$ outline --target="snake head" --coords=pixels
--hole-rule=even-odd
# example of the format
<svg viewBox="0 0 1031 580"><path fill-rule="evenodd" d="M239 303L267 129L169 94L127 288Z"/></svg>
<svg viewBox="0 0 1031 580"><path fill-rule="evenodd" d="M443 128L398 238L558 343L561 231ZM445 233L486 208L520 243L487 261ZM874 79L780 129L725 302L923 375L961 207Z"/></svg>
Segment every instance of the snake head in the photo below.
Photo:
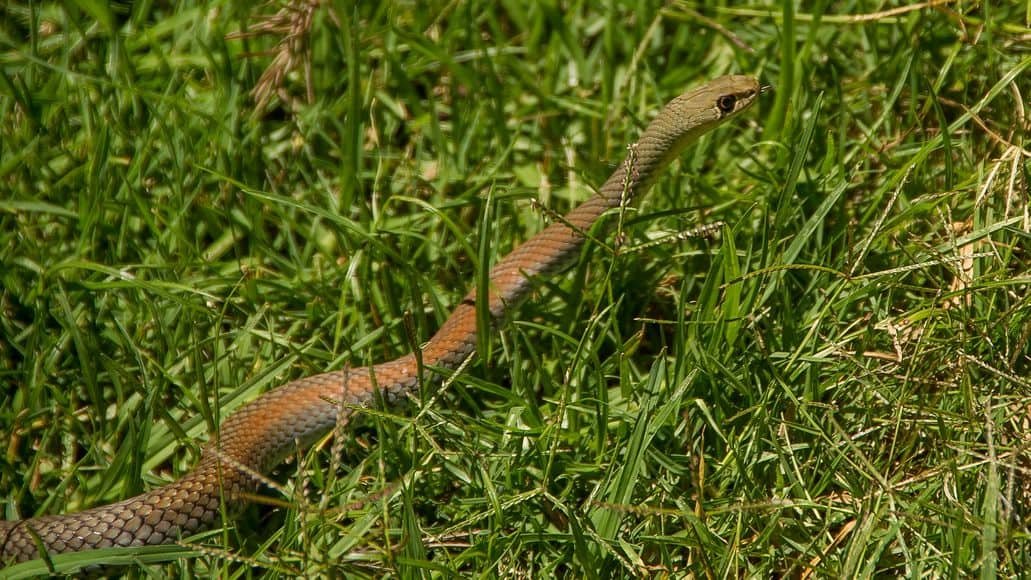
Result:
<svg viewBox="0 0 1031 580"><path fill-rule="evenodd" d="M677 157L687 145L700 136L749 108L762 92L759 81L752 76L731 75L718 78L682 94L671 101L661 110L642 135L638 145L641 150L657 152L656 157L659 167Z"/></svg>

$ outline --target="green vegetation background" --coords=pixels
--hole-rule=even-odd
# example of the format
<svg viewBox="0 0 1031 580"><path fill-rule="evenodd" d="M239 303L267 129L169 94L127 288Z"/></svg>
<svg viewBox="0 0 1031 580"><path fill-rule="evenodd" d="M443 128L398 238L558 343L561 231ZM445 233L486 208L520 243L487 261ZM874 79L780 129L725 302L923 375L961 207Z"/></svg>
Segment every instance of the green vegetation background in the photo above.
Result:
<svg viewBox="0 0 1031 580"><path fill-rule="evenodd" d="M465 0L445 2L205 3L6 3L0 10L0 457L0 508L4 519L68 512L127 497L174 479L194 464L202 443L237 406L294 377L392 359L427 339L491 262L592 193L660 105L685 89L725 73L755 74L774 87L745 118L710 135L686 153L624 225L619 248L593 245L573 270L549 281L489 339L489 350L455 380L400 407L369 411L340 437L278 470L262 504L225 519L225 528L176 546L128 552L152 573L185 576L616 576L725 577L1016 576L1031 565L1031 410L1028 109L1031 5L1018 2L847 2L720 4L644 0L539 2ZM716 236L679 240L677 234L723 221ZM121 557L93 554L56 560L72 567ZM38 561L20 568L25 575L46 569Z"/></svg>

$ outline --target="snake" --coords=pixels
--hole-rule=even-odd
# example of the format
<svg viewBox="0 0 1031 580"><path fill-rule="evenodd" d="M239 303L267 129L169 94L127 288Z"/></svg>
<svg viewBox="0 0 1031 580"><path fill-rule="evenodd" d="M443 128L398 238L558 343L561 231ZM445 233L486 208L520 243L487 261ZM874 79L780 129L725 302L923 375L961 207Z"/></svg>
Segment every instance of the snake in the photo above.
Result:
<svg viewBox="0 0 1031 580"><path fill-rule="evenodd" d="M475 287L460 301L433 336L415 352L369 367L337 370L300 378L268 391L230 415L204 447L197 465L178 480L125 500L69 514L39 516L15 521L0 521L0 566L61 553L113 547L134 547L170 543L215 526L225 505L240 505L262 485L263 476L297 450L304 449L335 428L345 425L356 410L379 401L390 404L417 391L425 375L457 370L476 350L478 326L478 297ZM673 98L652 120L605 183L597 191L561 219L556 220L502 258L490 271L486 298L492 325L499 325L510 311L534 289L534 278L559 272L574 262L595 224L607 214L642 196L690 143L750 107L761 91L758 81L751 76L731 75L715 79Z"/></svg>

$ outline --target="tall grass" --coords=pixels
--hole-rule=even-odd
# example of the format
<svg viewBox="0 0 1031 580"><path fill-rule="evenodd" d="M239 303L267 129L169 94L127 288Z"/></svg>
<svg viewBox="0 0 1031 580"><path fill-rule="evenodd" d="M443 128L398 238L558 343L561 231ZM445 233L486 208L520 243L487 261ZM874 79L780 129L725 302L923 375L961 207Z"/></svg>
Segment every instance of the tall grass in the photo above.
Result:
<svg viewBox="0 0 1031 580"><path fill-rule="evenodd" d="M756 74L775 88L746 119L702 139L623 223L620 246L593 244L570 272L545 281L458 378L399 407L369 409L344 433L279 469L258 505L225 517L223 528L175 546L55 558L62 565L132 562L126 573L189 576L664 576L727 577L1016 576L1029 566L1029 341L1031 330L1028 173L1028 12L1016 3L775 3L739 5L646 1L466 2L296 3L9 3L0 9L0 388L0 504L5 519L68 512L124 498L177 478L196 462L201 444L237 406L294 377L391 359L417 347L499 256L593 193L660 105L689 87L726 73ZM701 224L725 223L716 237L676 239ZM29 575L47 570L37 561L7 572Z"/></svg>

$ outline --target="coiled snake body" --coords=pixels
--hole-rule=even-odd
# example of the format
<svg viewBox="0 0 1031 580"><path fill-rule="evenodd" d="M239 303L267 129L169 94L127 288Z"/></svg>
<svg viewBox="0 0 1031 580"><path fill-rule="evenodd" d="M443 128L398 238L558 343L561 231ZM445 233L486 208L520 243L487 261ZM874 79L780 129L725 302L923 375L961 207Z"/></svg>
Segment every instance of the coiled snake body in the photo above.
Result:
<svg viewBox="0 0 1031 580"><path fill-rule="evenodd" d="M0 566L40 557L37 539L50 554L120 546L139 546L165 543L208 528L218 520L223 501L234 502L260 485L256 474L266 473L299 445L307 446L345 420L354 407L372 403L378 390L385 401L393 401L418 388L420 363L413 353L369 368L329 372L295 380L259 397L228 418L204 449L200 463L180 480L124 501L66 515L43 516L17 521L0 521ZM491 315L496 321L531 290L530 278L558 270L576 256L590 227L607 211L643 194L668 164L694 139L750 106L760 92L755 78L727 75L686 93L671 101L649 125L627 157L595 195L507 255L491 270L488 301ZM467 295L419 354L422 365L453 370L475 351L476 340L476 290Z"/></svg>

